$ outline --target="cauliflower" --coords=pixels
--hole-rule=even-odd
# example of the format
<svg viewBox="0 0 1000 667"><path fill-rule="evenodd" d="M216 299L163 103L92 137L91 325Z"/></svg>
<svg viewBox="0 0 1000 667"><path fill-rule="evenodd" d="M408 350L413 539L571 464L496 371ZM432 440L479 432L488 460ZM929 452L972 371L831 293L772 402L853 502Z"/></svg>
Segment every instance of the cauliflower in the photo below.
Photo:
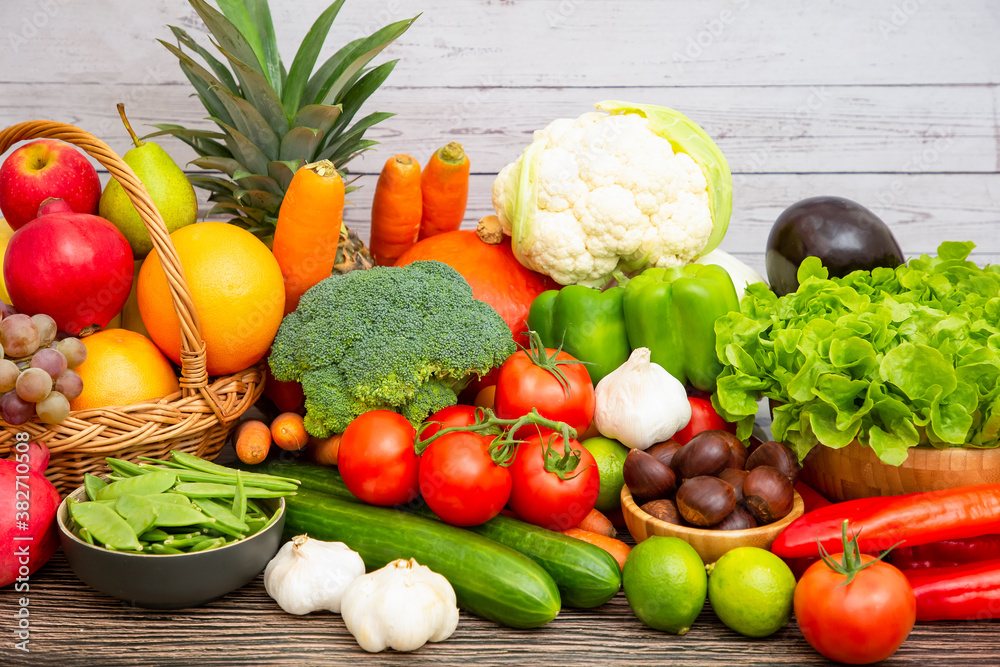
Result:
<svg viewBox="0 0 1000 667"><path fill-rule="evenodd" d="M604 101L596 106L609 113L591 112L574 119L558 119L534 134L532 142L515 162L504 167L493 184L493 204L518 260L526 267L550 276L559 283L603 287L615 274L639 271L650 266L667 267L684 265L718 246L726 230L731 209L731 176L724 157L704 131L684 116L667 108Z"/></svg>

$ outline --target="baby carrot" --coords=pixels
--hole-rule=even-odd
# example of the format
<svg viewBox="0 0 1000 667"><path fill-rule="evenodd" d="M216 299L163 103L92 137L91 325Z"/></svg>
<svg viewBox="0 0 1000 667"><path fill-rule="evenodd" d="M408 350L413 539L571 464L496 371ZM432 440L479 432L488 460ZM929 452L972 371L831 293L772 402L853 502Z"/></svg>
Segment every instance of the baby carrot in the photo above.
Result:
<svg viewBox="0 0 1000 667"><path fill-rule="evenodd" d="M257 464L263 462L266 458L272 441L270 431L266 424L257 420L248 420L241 423L235 431L235 451L241 462L248 464Z"/></svg>
<svg viewBox="0 0 1000 667"><path fill-rule="evenodd" d="M577 528L572 528L562 532L567 535L585 541L601 548L610 553L617 561L620 567L624 567L624 564L632 548L620 540Z"/></svg>
<svg viewBox="0 0 1000 667"><path fill-rule="evenodd" d="M308 445L312 460L319 465L332 466L337 465L337 461L342 434L335 434L327 438L310 438Z"/></svg>
<svg viewBox="0 0 1000 667"><path fill-rule="evenodd" d="M385 163L376 186L372 207L372 220L370 249L378 265L392 265L401 254L415 243L419 234L422 208L420 166L417 160L408 155L396 155Z"/></svg>
<svg viewBox="0 0 1000 667"><path fill-rule="evenodd" d="M297 451L305 447L309 437L304 427L303 417L294 412L287 412L279 415L272 421L270 430L275 443L284 450Z"/></svg>
<svg viewBox="0 0 1000 667"><path fill-rule="evenodd" d="M317 283L331 275L341 234L345 191L344 183L333 164L328 159L302 166L297 170L284 196L279 212L274 236L273 253L281 269L285 287L285 314L295 310L302 294Z"/></svg>
<svg viewBox="0 0 1000 667"><path fill-rule="evenodd" d="M611 521L602 513L596 509L592 509L590 513L581 521L577 528L602 535L612 538L616 537L617 533Z"/></svg>
<svg viewBox="0 0 1000 667"><path fill-rule="evenodd" d="M420 226L419 240L438 234L459 229L464 217L468 198L470 163L460 143L452 142L434 152L421 175L422 215Z"/></svg>

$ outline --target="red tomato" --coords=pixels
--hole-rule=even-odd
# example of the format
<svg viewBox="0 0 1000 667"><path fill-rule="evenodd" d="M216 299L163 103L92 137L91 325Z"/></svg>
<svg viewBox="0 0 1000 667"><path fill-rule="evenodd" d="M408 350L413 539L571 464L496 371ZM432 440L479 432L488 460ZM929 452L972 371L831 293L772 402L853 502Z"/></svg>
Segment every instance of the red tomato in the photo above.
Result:
<svg viewBox="0 0 1000 667"><path fill-rule="evenodd" d="M421 455L419 469L419 488L424 499L433 512L445 522L459 526L471 526L480 524L496 516L508 501L512 485L510 472L504 467L496 465L490 457L489 448L494 437L471 433L455 432L436 438Z"/></svg>
<svg viewBox="0 0 1000 667"><path fill-rule="evenodd" d="M692 417L685 427L673 435L672 439L682 445L687 443L694 435L707 430L726 430L732 433L736 433L736 424L726 422L715 410L710 400L696 397L688 397L692 412Z"/></svg>
<svg viewBox="0 0 1000 667"><path fill-rule="evenodd" d="M526 351L522 350L510 356L501 366L497 377L494 410L497 416L503 419L515 419L527 414L534 408L545 418L567 423L580 434L584 433L592 422L595 406L594 387L585 365L577 363L556 365L567 381L567 390L563 387L553 373L535 364ZM576 360L570 355L560 351L555 360ZM556 350L548 349L544 352L551 356Z"/></svg>
<svg viewBox="0 0 1000 667"><path fill-rule="evenodd" d="M415 499L419 495L418 477L419 459L414 450L415 430L404 416L386 410L378 410L365 413L354 419L344 431L338 454L338 468L349 491L362 501L377 505L387 506L403 504Z"/></svg>
<svg viewBox="0 0 1000 667"><path fill-rule="evenodd" d="M468 405L454 405L442 409L429 416L425 421L427 425L421 433L420 440L425 441L443 428L471 425L475 423L476 406Z"/></svg>
<svg viewBox="0 0 1000 667"><path fill-rule="evenodd" d="M896 567L880 561L858 572L850 584L842 586L847 578L820 561L810 566L803 575L794 592L794 609L797 622L803 635L809 644L828 659L850 664L867 664L884 660L894 653L910 633L916 619L916 602L912 588L905 576ZM873 561L873 556L862 554L861 563ZM843 555L837 554L832 559L838 563Z"/></svg>
<svg viewBox="0 0 1000 667"><path fill-rule="evenodd" d="M524 521L553 530L564 530L577 526L594 507L599 493L600 479L596 461L587 449L574 439L569 441L570 448L580 457L574 468L566 472L564 479L550 469L564 454L562 436L552 432L541 435L532 435L519 445L513 461L509 467L512 483L509 506ZM554 451L546 452L550 444Z"/></svg>

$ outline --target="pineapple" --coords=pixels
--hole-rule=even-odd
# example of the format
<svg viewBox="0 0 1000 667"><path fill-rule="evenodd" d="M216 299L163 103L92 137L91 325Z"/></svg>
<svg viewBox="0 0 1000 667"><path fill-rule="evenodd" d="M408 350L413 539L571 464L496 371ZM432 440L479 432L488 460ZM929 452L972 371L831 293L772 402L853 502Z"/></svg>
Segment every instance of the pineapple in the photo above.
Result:
<svg viewBox="0 0 1000 667"><path fill-rule="evenodd" d="M385 80L398 61L369 66L376 55L410 26L416 17L390 24L371 35L351 41L313 71L318 55L344 0L336 0L315 20L287 71L279 55L267 0L217 0L222 13L203 0L188 0L213 36L212 42L229 66L198 44L184 30L170 25L178 45L159 40L180 61L180 66L219 131L195 130L172 124L157 124L158 131L149 136L172 135L191 146L200 156L192 162L202 168L224 172L227 177L205 175L189 176L193 185L211 192L209 200L215 204L208 215L231 215L231 221L267 241L271 240L280 205L294 173L301 165L328 158L345 177L349 161L378 143L364 138L365 130L394 115L377 111L351 124L363 103ZM335 268L338 272L372 267L371 255L358 236L344 226Z"/></svg>

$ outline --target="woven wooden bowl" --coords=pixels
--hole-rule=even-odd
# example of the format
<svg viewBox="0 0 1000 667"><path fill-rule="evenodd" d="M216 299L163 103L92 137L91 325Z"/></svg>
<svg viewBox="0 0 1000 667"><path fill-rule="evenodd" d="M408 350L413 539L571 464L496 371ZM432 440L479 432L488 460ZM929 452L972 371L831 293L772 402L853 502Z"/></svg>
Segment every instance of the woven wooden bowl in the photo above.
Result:
<svg viewBox="0 0 1000 667"><path fill-rule="evenodd" d="M910 449L908 457L899 467L884 464L871 449L856 441L841 449L817 446L805 458L800 476L803 481L831 500L842 501L865 497L895 495L944 489L962 486L1000 482L1000 449L967 449L958 447L940 450L926 445Z"/></svg>
<svg viewBox="0 0 1000 667"><path fill-rule="evenodd" d="M792 510L786 517L774 523L746 530L718 531L675 525L655 518L639 508L633 499L628 487L623 486L621 500L623 515L628 529L634 540L639 543L651 536L661 536L676 537L688 542L699 554L706 564L714 562L727 552L735 548L751 546L768 549L781 531L793 521L804 513L804 505L801 496L795 491Z"/></svg>
<svg viewBox="0 0 1000 667"><path fill-rule="evenodd" d="M145 224L165 271L176 311L179 317L182 337L180 391L160 400L118 407L76 411L58 425L47 425L35 420L14 427L0 420L0 457L8 456L18 433L27 432L32 440L44 442L52 453L46 476L64 496L83 484L83 474L107 471L103 461L106 455L130 460L140 456L163 457L171 448L211 459L218 454L240 415L256 401L263 391L264 375L261 363L235 374L210 379L206 369L206 351L193 301L178 257L164 222L141 182L129 166L103 142L78 127L50 121L27 121L0 131L0 155L18 142L42 138L57 139L76 145L104 166L123 187Z"/></svg>

